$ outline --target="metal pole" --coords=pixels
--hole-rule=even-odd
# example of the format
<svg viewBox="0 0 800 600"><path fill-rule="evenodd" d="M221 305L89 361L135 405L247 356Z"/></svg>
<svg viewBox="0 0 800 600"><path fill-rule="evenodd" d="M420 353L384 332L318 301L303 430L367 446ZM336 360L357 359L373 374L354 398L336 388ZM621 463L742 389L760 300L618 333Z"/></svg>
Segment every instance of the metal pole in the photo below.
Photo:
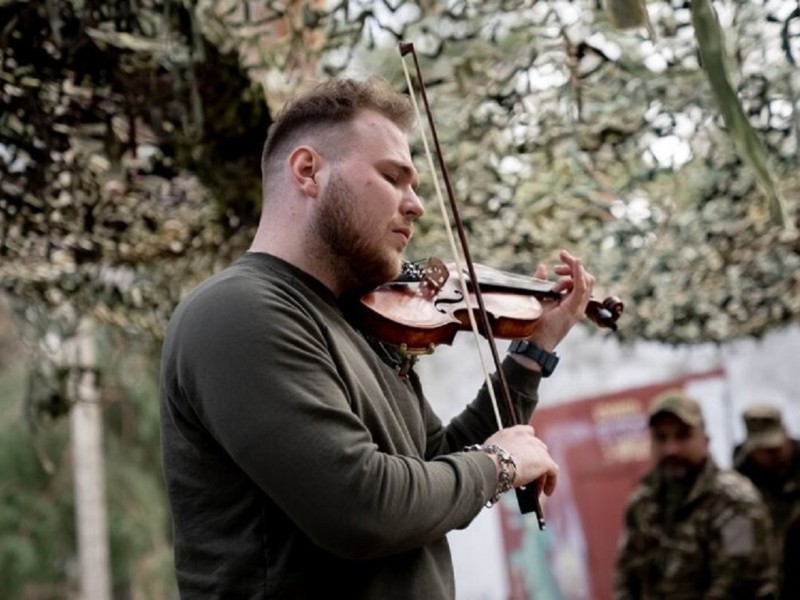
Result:
<svg viewBox="0 0 800 600"><path fill-rule="evenodd" d="M102 409L96 377L96 350L93 336L94 326L90 320L84 319L79 326L74 339L68 345L67 357L69 361L71 396L74 401L70 416L76 514L77 545L79 554L81 599L86 600L111 600L110 569L103 445Z"/></svg>

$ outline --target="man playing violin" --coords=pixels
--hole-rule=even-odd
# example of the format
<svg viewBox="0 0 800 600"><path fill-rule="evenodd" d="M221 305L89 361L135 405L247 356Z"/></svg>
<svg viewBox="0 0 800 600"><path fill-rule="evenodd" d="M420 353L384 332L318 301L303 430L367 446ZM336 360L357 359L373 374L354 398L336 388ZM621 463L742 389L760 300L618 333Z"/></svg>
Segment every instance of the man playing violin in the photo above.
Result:
<svg viewBox="0 0 800 600"><path fill-rule="evenodd" d="M375 287L397 277L416 222L424 213L406 134L415 118L410 100L379 80L359 81L344 79L326 83L287 105L272 127L262 153L263 205L260 223L249 251L188 295L176 310L167 329L162 358L161 401L164 467L173 519L177 578L182 598L311 598L326 595L350 598L454 598L454 578L446 533L465 526L506 490L530 484L549 496L555 489L558 467L529 424L497 429L485 385L461 414L444 426L424 397L415 371L400 378L384 351L351 324L339 303L350 291ZM542 316L529 342L550 353L584 314L595 281L578 258L562 251L554 289L564 297ZM520 423L528 423L538 399L541 365L524 354L513 354L501 363ZM536 277L546 278L546 269L538 267Z"/></svg>

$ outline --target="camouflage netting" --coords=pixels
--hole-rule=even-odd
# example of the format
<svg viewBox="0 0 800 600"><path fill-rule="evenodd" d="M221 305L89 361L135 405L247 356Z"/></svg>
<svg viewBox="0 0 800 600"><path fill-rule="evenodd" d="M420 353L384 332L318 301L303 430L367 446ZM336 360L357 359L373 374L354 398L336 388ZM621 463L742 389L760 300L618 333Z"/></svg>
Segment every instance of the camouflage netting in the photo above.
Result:
<svg viewBox="0 0 800 600"><path fill-rule="evenodd" d="M626 302L620 336L687 344L761 334L800 316L800 241L798 237L798 139L800 135L800 12L795 1L766 1L717 5L726 39L718 39L715 20L698 13L708 2L663 1L646 4L650 25L621 31L617 18L593 1L412 2L408 1L276 2L216 1L0 2L2 69L0 240L0 276L7 292L31 314L91 314L130 330L158 335L175 301L185 289L244 249L257 219L259 148L272 110L311 81L340 73L378 73L405 88L396 41L412 40L421 58L433 110L476 259L499 268L528 273L539 259L552 262L562 246L584 256L598 278L598 294L614 293ZM411 257L446 253L438 211L431 200ZM642 0L606 3L634 15ZM753 125L750 137L737 109Z"/></svg>
<svg viewBox="0 0 800 600"><path fill-rule="evenodd" d="M235 49L221 49L204 38L199 17L179 3L164 4L119 2L0 2L0 22L6 23L2 61L2 197L0 275L4 288L33 321L58 319L68 328L79 315L89 314L132 331L159 336L166 318L185 288L226 262L248 244L246 230L258 221L260 147L270 119L262 89L243 71Z"/></svg>

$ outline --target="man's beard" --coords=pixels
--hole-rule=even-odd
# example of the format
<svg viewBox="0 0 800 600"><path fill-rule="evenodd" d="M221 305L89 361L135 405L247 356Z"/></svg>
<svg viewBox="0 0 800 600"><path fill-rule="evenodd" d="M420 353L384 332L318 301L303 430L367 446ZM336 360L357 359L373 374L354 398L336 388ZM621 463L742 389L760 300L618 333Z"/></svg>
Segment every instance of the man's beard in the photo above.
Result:
<svg viewBox="0 0 800 600"><path fill-rule="evenodd" d="M324 197L320 199L320 207L315 225L316 230L322 243L323 252L327 250L331 255L327 256L338 280L347 288L360 288L371 289L395 278L400 273L401 257L389 259L384 248L378 248L358 231L369 231L363 224L359 227L358 207L352 188L335 170L332 174Z"/></svg>
<svg viewBox="0 0 800 600"><path fill-rule="evenodd" d="M662 476L667 481L677 483L691 481L695 478L701 469L703 464L698 465L677 457L665 457L658 464L658 469Z"/></svg>

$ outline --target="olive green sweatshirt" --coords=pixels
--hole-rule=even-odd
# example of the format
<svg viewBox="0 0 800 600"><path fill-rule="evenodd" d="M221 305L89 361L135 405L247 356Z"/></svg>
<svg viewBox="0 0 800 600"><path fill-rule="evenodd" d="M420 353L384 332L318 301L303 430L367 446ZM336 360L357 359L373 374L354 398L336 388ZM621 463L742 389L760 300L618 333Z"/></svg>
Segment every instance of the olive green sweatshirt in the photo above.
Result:
<svg viewBox="0 0 800 600"><path fill-rule="evenodd" d="M174 528L175 563L182 598L315 598L321 596L356 598L454 598L454 579L446 533L469 524L496 490L497 478L493 462L486 454L461 452L465 445L481 442L497 429L485 389L445 428L422 394L414 373L405 381L375 353L364 337L349 324L332 293L314 278L273 256L250 252L197 288L179 305L168 327L163 349L161 395L163 459ZM507 359L502 366L524 423L536 405L539 376Z"/></svg>

